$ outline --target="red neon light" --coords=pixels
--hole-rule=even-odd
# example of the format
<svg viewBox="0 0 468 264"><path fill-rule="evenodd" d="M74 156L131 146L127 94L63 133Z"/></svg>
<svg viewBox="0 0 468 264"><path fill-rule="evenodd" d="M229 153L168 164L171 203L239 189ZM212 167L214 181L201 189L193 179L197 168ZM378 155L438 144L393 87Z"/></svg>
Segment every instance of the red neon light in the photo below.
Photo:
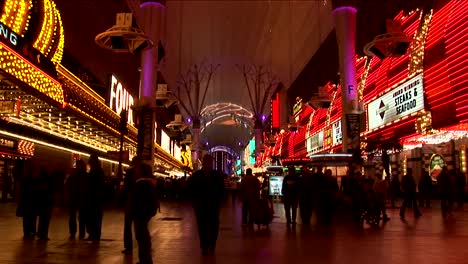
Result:
<svg viewBox="0 0 468 264"><path fill-rule="evenodd" d="M271 106L272 125L273 128L279 128L280 126L280 95L278 91L271 102L272 108Z"/></svg>

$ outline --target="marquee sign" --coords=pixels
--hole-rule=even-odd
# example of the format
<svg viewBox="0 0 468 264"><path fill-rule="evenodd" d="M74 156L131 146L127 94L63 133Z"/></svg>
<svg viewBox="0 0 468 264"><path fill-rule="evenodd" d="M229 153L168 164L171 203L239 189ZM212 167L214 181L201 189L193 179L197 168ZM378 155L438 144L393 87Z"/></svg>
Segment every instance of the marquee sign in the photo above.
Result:
<svg viewBox="0 0 468 264"><path fill-rule="evenodd" d="M423 75L421 74L414 77L376 99L368 104L368 118L369 130L371 130L386 124L424 109Z"/></svg>
<svg viewBox="0 0 468 264"><path fill-rule="evenodd" d="M113 110L118 114L124 109L128 110L128 124L134 124L133 117L133 112L132 107L134 104L134 100L131 94L125 89L120 81L113 75L111 77L111 81L109 107Z"/></svg>
<svg viewBox="0 0 468 264"><path fill-rule="evenodd" d="M342 143L342 127L341 120L338 120L338 121L332 124L332 141L333 145L336 145Z"/></svg>

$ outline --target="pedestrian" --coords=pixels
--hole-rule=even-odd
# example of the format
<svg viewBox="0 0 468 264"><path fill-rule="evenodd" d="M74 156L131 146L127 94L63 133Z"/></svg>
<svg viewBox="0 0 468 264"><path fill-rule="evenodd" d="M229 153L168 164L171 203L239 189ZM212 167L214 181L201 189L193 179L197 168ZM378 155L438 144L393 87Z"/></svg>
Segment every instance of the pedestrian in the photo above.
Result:
<svg viewBox="0 0 468 264"><path fill-rule="evenodd" d="M152 174L152 169L150 165L143 163L139 163L136 167L135 174L137 179L134 183L134 185L131 191L131 217L134 223L135 235L138 246L139 264L152 264L152 249L151 236L148 227L149 222L153 216L155 216L158 210L158 204L156 190L157 183Z"/></svg>
<svg viewBox="0 0 468 264"><path fill-rule="evenodd" d="M252 169L248 168L246 171L246 175L243 178L240 185L240 197L242 201L242 225L244 226L248 225L253 226L254 222L254 212L259 200L261 187L259 180L252 174Z"/></svg>
<svg viewBox="0 0 468 264"><path fill-rule="evenodd" d="M299 206L302 223L306 225L310 225L312 215L314 200L315 191L314 193L315 184L314 179L315 178L308 167L302 167L302 176L300 181L299 198Z"/></svg>
<svg viewBox="0 0 468 264"><path fill-rule="evenodd" d="M130 168L126 171L122 193L122 202L124 206L124 249L121 253L128 254L132 254L133 250L132 220L131 210L132 206L132 201L131 201L133 190L136 180L137 175L136 174L137 167L140 163L140 160L138 156L135 156L132 160Z"/></svg>
<svg viewBox="0 0 468 264"><path fill-rule="evenodd" d="M288 167L288 175L284 177L282 187L282 192L284 203L284 207L286 216L287 224L296 224L296 220L297 210L299 198L299 183L300 179L296 173L294 167Z"/></svg>
<svg viewBox="0 0 468 264"><path fill-rule="evenodd" d="M98 157L96 154L92 154L88 160L89 172L90 194L90 202L89 206L90 210L89 232L90 234L88 239L96 242L100 240L101 238L102 223L103 213L104 194L105 184L104 173L102 168Z"/></svg>
<svg viewBox="0 0 468 264"><path fill-rule="evenodd" d="M223 176L219 173L213 170L213 158L209 155L203 156L202 169L197 171L189 178L189 182L188 184L195 213L198 230L200 241L200 245L203 256L212 255L214 254L219 230L219 216L224 193L224 183Z"/></svg>
<svg viewBox="0 0 468 264"><path fill-rule="evenodd" d="M385 222L390 220L390 219L387 214L386 209L386 200L388 185L387 186L387 181L383 180L383 175L380 173L376 173L376 180L375 180L373 188L376 200L377 205L381 212L383 221Z"/></svg>
<svg viewBox="0 0 468 264"><path fill-rule="evenodd" d="M464 173L462 171L458 171L458 172L456 175L456 189L458 208L462 208L464 203L465 195L466 178Z"/></svg>
<svg viewBox="0 0 468 264"><path fill-rule="evenodd" d="M21 181L20 191L19 196L18 206L16 215L22 217L23 223L23 239L28 240L33 239L37 233L37 210L38 206L37 201L37 197L36 184L38 175L35 170L28 166L26 169L25 174Z"/></svg>
<svg viewBox="0 0 468 264"><path fill-rule="evenodd" d="M397 171L396 170L391 174L393 174L390 181L389 192L388 192L390 197L391 205L392 208L396 208L396 203L399 198L400 198L401 194L401 185Z"/></svg>
<svg viewBox="0 0 468 264"><path fill-rule="evenodd" d="M88 178L86 170L86 163L81 159L76 161L76 168L73 169L70 176L67 179L65 185L68 198L69 216L69 227L70 239L75 239L76 234L77 230L77 214L78 216L78 230L80 239L84 239L86 232L86 224L88 220L84 199L89 195L88 190L88 185L87 180Z"/></svg>
<svg viewBox="0 0 468 264"><path fill-rule="evenodd" d="M332 174L332 169L327 169L318 181L320 182L319 184L320 188L318 200L319 200L319 211L321 216L319 218L321 223L326 224L331 224L333 216L336 199L337 192L339 189L336 178Z"/></svg>
<svg viewBox="0 0 468 264"><path fill-rule="evenodd" d="M402 178L401 184L401 188L403 192L403 203L400 209L400 218L405 221L405 215L406 209L412 205L413 207L414 218L418 218L422 215L419 210L416 198L416 184L414 179L413 174L412 168L408 168L407 171L406 175Z"/></svg>
<svg viewBox="0 0 468 264"><path fill-rule="evenodd" d="M432 186L432 179L428 172L427 171L423 169L421 177L418 185L420 206L430 208L431 206Z"/></svg>
<svg viewBox="0 0 468 264"><path fill-rule="evenodd" d="M445 219L452 214L453 203L455 195L455 183L453 179L452 181L453 175L452 177L452 172L448 170L446 166L444 166L441 173L439 175L437 180L441 201L441 209L442 217Z"/></svg>
<svg viewBox="0 0 468 264"><path fill-rule="evenodd" d="M231 199L233 207L236 205L238 192L238 183L237 178L233 177L230 182Z"/></svg>

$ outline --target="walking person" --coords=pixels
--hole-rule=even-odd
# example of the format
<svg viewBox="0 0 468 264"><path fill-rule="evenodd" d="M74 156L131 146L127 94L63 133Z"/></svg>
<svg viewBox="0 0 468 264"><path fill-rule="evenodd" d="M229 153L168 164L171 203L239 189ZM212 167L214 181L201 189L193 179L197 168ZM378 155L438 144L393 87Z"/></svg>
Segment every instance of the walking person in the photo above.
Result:
<svg viewBox="0 0 468 264"><path fill-rule="evenodd" d="M323 182L320 184L322 188L319 192L319 204L321 205L320 210L322 214L321 222L325 224L332 224L333 215L335 207L337 190L339 190L338 184L336 178L332 174L332 169L327 169L324 173Z"/></svg>
<svg viewBox="0 0 468 264"><path fill-rule="evenodd" d="M303 171L300 183L299 196L299 206L302 223L306 225L310 225L312 214L314 202L314 196L316 195L314 191L315 185L314 178L315 178L308 167L303 167L302 171Z"/></svg>
<svg viewBox="0 0 468 264"><path fill-rule="evenodd" d="M188 184L195 213L198 230L200 241L200 245L203 256L212 255L214 254L219 230L219 216L224 193L224 181L222 175L212 169L213 165L213 158L209 155L203 156L202 169L197 171L189 178L189 182Z"/></svg>
<svg viewBox="0 0 468 264"><path fill-rule="evenodd" d="M157 183L152 174L152 169L150 165L141 162L140 164L136 165L136 169L134 172L137 178L131 191L131 197L130 201L131 203L130 210L131 218L134 224L135 235L138 245L139 264L152 264L152 249L151 236L148 227L149 222L153 216L155 216L158 210L158 204L156 192L156 187Z"/></svg>
<svg viewBox="0 0 468 264"><path fill-rule="evenodd" d="M86 200L89 195L88 188L88 184L87 180L88 178L86 170L86 163L81 159L76 161L76 168L73 169L71 174L66 181L66 190L68 195L69 217L69 227L70 239L75 239L76 234L78 228L78 230L80 239L84 239L86 232L86 226L88 219L85 204L86 206ZM77 229L77 215L78 217L78 227Z"/></svg>
<svg viewBox="0 0 468 264"><path fill-rule="evenodd" d="M18 205L16 215L22 217L23 227L23 239L28 240L33 239L37 233L37 207L38 209L37 198L38 194L36 189L38 174L30 167L28 167L23 178L21 182Z"/></svg>
<svg viewBox="0 0 468 264"><path fill-rule="evenodd" d="M299 197L299 182L300 180L298 176L295 172L295 167L288 167L288 175L284 177L282 187L282 191L284 202L284 207L286 216L287 224L296 224L297 209L298 205Z"/></svg>
<svg viewBox="0 0 468 264"><path fill-rule="evenodd" d="M96 154L92 154L88 160L89 172L90 194L90 202L89 206L90 210L89 223L89 240L98 242L101 238L101 234L103 213L104 193L104 173L102 168L98 157Z"/></svg>
<svg viewBox="0 0 468 264"><path fill-rule="evenodd" d="M386 209L386 200L388 185L387 186L387 181L383 180L383 175L380 173L376 173L376 179L374 183L373 189L375 194L376 201L381 212L383 221L385 222L390 220L390 219L387 214Z"/></svg>
<svg viewBox="0 0 468 264"><path fill-rule="evenodd" d="M132 206L132 199L131 201L134 186L137 179L136 171L138 166L140 165L140 160L138 156L135 156L132 160L130 168L126 171L122 193L122 202L124 206L124 249L121 253L128 254L132 254L133 250L132 218L131 212Z"/></svg>
<svg viewBox="0 0 468 264"><path fill-rule="evenodd" d="M465 195L466 178L464 173L462 171L458 171L458 172L456 175L456 189L458 208L462 208L464 203Z"/></svg>
<svg viewBox="0 0 468 264"><path fill-rule="evenodd" d="M454 178L448 170L446 166L444 166L441 172L438 177L438 185L441 201L441 209L442 217L445 219L452 214L453 203L455 194L455 182L451 179Z"/></svg>
<svg viewBox="0 0 468 264"><path fill-rule="evenodd" d="M232 178L234 179L231 179L230 183L231 201L234 208L237 202L238 190L239 186L238 182L236 178Z"/></svg>
<svg viewBox="0 0 468 264"><path fill-rule="evenodd" d="M432 179L428 172L426 170L422 170L422 174L418 185L420 205L422 207L430 208L431 206L432 186Z"/></svg>
<svg viewBox="0 0 468 264"><path fill-rule="evenodd" d="M399 198L400 198L401 192L401 184L397 172L394 172L392 176L390 181L390 185L388 188L389 191L388 192L391 204L391 208L396 208L396 203Z"/></svg>
<svg viewBox="0 0 468 264"><path fill-rule="evenodd" d="M400 216L401 220L405 220L405 215L406 209L412 205L413 206L414 218L418 218L422 215L420 211L419 210L416 198L416 184L413 176L413 172L411 168L408 168L407 171L406 175L402 178L401 185L401 189L402 187L404 201L400 209Z"/></svg>
<svg viewBox="0 0 468 264"><path fill-rule="evenodd" d="M255 207L258 203L260 195L261 186L259 181L252 173L252 169L248 168L246 171L246 174L242 180L240 186L240 197L242 201L242 226L251 225L251 227L254 223L254 213Z"/></svg>

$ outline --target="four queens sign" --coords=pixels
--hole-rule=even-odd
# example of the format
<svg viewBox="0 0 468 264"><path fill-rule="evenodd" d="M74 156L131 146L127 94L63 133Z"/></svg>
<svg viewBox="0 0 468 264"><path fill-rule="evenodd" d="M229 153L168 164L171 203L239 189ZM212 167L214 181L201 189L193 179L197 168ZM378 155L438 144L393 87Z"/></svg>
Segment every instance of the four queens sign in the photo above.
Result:
<svg viewBox="0 0 468 264"><path fill-rule="evenodd" d="M369 130L371 130L403 117L407 116L423 109L424 109L423 75L421 74L410 79L394 89L384 94L368 104L368 110Z"/></svg>

